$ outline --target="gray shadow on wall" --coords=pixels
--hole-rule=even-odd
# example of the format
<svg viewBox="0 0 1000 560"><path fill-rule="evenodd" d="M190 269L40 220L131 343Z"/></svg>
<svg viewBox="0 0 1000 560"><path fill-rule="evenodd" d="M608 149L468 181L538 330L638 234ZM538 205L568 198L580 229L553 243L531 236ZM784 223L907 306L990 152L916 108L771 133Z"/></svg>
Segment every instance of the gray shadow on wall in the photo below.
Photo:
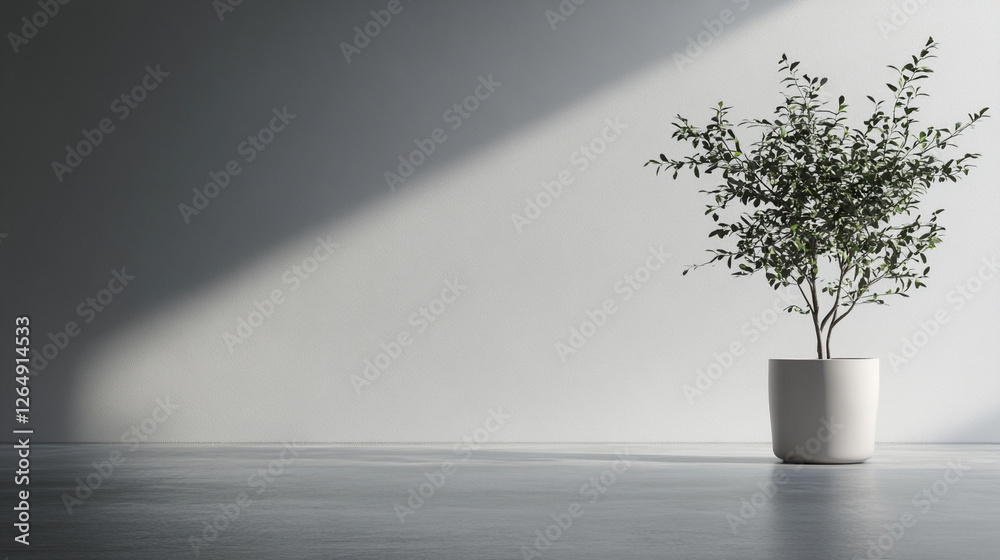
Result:
<svg viewBox="0 0 1000 560"><path fill-rule="evenodd" d="M736 13L735 27L786 4L788 0L683 2L587 2L552 28L545 11L558 9L559 2L408 2L348 64L342 49L386 2L244 2L220 20L209 1L68 3L15 52L2 50L2 220L0 250L4 318L27 312L32 318L37 346L71 320L82 322L76 306L108 283L110 270L124 267L138 278L119 304L110 304L35 379L42 394L37 406L47 442L69 437L74 387L87 382L76 374L78 362L102 334L123 328L286 241L391 194L383 175L442 123L445 111L474 92L482 76L501 84L414 173L429 174L520 131L537 120L649 66L669 61L726 8ZM295 117L220 194L186 225L177 205L194 203L192 189L200 187L238 155L238 144L272 121L272 110L286 107ZM108 116L115 126L76 168L58 178L50 165ZM38 8L35 0L25 0L0 6L2 29L17 32ZM111 102L141 83L149 66L162 71L155 88L127 111ZM0 414L12 418L11 403L4 399ZM668 103L649 111L669 111Z"/></svg>

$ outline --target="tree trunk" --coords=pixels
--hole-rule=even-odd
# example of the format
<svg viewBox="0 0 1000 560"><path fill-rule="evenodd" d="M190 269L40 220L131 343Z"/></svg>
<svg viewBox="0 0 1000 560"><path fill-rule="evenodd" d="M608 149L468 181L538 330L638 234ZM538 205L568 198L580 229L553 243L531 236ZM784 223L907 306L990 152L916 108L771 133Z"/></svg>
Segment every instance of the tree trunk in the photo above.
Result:
<svg viewBox="0 0 1000 560"><path fill-rule="evenodd" d="M831 359L830 343L832 331L837 321L839 306L839 296L838 300L834 302L834 306L831 311L831 320L827 329L826 336L826 357ZM839 288L838 290L838 297L839 295Z"/></svg>
<svg viewBox="0 0 1000 560"><path fill-rule="evenodd" d="M823 350L823 344L822 333L819 322L818 312L814 310L812 314L813 318L815 333L817 341L817 355L818 359L824 359Z"/></svg>
<svg viewBox="0 0 1000 560"><path fill-rule="evenodd" d="M820 325L820 317L819 304L815 284L815 278L808 278L812 302L810 306L814 324L815 333L817 341L817 353L818 359L824 359L823 348L822 329Z"/></svg>

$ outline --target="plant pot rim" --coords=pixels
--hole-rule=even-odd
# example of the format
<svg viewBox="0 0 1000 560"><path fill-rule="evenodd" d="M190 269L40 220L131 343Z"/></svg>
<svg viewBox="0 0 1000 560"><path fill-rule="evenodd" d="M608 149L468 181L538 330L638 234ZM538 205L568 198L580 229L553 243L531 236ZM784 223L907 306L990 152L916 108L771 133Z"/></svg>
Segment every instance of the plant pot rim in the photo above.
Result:
<svg viewBox="0 0 1000 560"><path fill-rule="evenodd" d="M879 360L879 358L871 357L867 357L865 358L826 358L822 359L816 358L801 358L797 359L777 358L770 358L769 361L782 362L829 362L846 361Z"/></svg>

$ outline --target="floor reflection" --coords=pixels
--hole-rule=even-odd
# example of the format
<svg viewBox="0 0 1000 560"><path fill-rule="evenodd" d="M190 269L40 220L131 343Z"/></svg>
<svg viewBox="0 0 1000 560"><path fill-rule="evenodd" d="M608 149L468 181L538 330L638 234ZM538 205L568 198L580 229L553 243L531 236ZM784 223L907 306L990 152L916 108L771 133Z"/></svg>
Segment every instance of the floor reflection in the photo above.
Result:
<svg viewBox="0 0 1000 560"><path fill-rule="evenodd" d="M773 495L770 508L765 511L765 518L771 537L771 558L792 560L829 558L848 559L863 557L863 543L866 537L884 518L883 496L873 468L868 464L848 465L806 465L776 464L772 468Z"/></svg>

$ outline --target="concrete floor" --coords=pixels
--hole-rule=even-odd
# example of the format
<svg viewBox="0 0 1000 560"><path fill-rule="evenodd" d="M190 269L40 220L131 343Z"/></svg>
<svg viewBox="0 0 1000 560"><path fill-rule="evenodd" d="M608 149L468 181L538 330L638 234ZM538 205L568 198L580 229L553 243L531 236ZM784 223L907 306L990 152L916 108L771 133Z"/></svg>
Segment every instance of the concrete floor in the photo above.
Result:
<svg viewBox="0 0 1000 560"><path fill-rule="evenodd" d="M472 450L432 445L392 446L306 446L284 450L279 446L146 445L133 450L121 445L37 445L32 451L32 522L30 551L4 537L1 554L11 558L150 559L207 558L232 559L574 559L865 559L996 559L1000 553L1000 445L883 445L866 464L837 466L782 465L772 456L768 445L716 444L562 444L558 445L494 445ZM4 482L3 504L14 503L9 482ZM75 488L89 479L95 489Z"/></svg>

